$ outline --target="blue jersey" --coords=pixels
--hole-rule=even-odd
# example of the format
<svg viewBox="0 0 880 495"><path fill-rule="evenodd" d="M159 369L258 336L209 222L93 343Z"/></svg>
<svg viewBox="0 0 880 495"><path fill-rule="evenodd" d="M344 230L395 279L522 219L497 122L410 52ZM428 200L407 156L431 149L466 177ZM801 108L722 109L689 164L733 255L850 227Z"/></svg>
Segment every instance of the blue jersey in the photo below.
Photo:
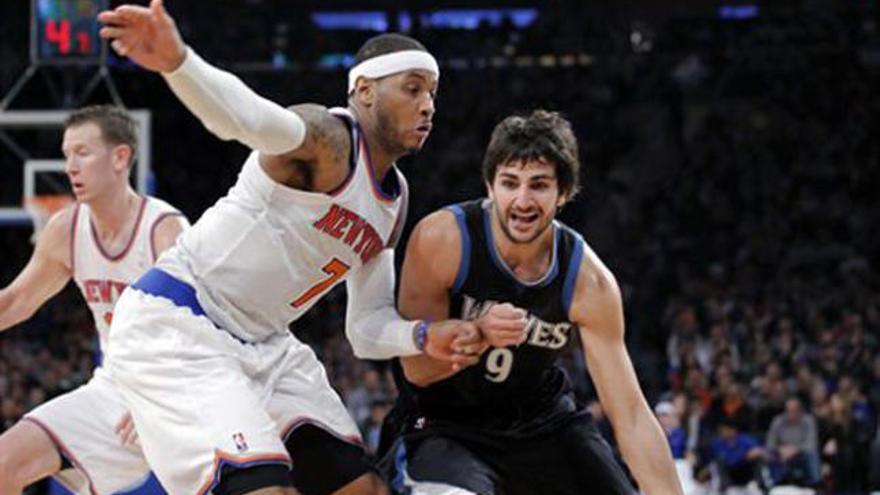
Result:
<svg viewBox="0 0 880 495"><path fill-rule="evenodd" d="M553 221L554 241L550 267L541 279L529 282L519 279L498 254L490 226L488 200L477 200L448 207L456 216L462 239L462 256L455 283L450 295L450 317L473 320L483 314L494 304L507 302L528 312L527 339L522 345L487 349L479 363L464 370L449 378L424 388L406 382L398 363L394 367L400 393L397 406L406 413L417 429L425 426L465 428L493 431L508 435L529 435L545 431L583 412L576 405L567 374L556 362L578 328L569 318L572 297L584 250L584 243L580 235L560 222Z"/></svg>

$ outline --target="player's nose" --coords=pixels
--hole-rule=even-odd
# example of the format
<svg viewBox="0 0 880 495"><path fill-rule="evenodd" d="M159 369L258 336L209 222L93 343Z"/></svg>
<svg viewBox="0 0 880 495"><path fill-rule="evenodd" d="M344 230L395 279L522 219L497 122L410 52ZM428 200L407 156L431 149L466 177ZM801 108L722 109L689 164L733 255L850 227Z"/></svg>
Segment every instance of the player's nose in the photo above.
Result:
<svg viewBox="0 0 880 495"><path fill-rule="evenodd" d="M532 195L528 187L523 186L519 188L516 192L513 205L518 209L522 211L529 210L534 202Z"/></svg>
<svg viewBox="0 0 880 495"><path fill-rule="evenodd" d="M433 97L427 93L420 103L420 114L425 117L430 118L434 115L435 111L435 106Z"/></svg>

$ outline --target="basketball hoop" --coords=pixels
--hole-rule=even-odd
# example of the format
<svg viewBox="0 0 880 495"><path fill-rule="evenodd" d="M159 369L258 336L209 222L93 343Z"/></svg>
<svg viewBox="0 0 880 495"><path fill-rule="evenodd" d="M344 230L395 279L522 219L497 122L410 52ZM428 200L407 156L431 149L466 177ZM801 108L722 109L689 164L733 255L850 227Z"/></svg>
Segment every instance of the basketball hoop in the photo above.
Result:
<svg viewBox="0 0 880 495"><path fill-rule="evenodd" d="M31 242L35 244L40 233L52 215L74 202L74 197L67 194L43 194L33 196L25 197L24 204L24 208L31 217L34 228L34 232L31 238Z"/></svg>

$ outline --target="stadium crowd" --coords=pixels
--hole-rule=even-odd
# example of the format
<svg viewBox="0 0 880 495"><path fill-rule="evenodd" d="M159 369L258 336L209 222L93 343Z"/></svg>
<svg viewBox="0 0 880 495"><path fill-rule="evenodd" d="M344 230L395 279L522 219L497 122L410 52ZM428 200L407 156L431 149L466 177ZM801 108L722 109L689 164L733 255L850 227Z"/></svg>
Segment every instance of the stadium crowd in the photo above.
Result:
<svg viewBox="0 0 880 495"><path fill-rule="evenodd" d="M432 209L482 194L479 166L491 127L504 115L541 106L563 112L575 125L585 169L583 190L561 218L581 232L614 271L624 291L629 343L646 393L669 436L671 449L697 494L795 484L830 494L857 494L880 490L880 293L877 272L880 250L880 212L874 200L880 177L880 105L871 88L880 87L880 37L876 7L841 6L819 1L795 3L742 21L705 15L659 18L620 14L593 16L573 1L567 9L541 10L537 22L526 28L482 26L475 31L413 29L444 64L433 134L421 155L403 162L413 192L409 226ZM275 101L343 103L344 75L340 69L314 69L322 54L341 52L359 44L365 33L344 32L331 36L300 18L259 14L273 2L251 2L256 12L229 11L211 20L230 29L208 28L186 3L175 4L186 38L206 57L241 74L244 80ZM99 355L88 311L70 287L56 301L0 339L0 432L27 410L86 381ZM161 81L119 62L113 72L128 107L151 109L157 194L178 206L193 219L232 183L246 151L238 144L218 142L177 104ZM375 447L382 420L396 394L386 365L355 360L343 335L345 293L340 288L291 329L315 348L370 444ZM7 284L31 254L27 228L0 228L4 256L0 284ZM580 395L603 420L575 345L566 363ZM40 107L40 87L23 92L22 106ZM22 28L0 18L0 35L16 38ZM273 71L272 55L280 49L292 63ZM0 45L2 59L24 61L25 55ZM0 68L0 88L9 88L16 74ZM0 163L15 181L15 159L0 156ZM46 137L21 137L50 144Z"/></svg>

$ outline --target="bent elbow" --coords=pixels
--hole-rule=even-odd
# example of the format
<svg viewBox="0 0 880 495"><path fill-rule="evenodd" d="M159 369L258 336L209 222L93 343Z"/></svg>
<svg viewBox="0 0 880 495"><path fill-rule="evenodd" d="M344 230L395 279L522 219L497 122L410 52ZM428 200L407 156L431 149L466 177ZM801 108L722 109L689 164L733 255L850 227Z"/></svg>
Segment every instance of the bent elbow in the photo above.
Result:
<svg viewBox="0 0 880 495"><path fill-rule="evenodd" d="M379 355L375 346L369 338L364 337L359 329L356 325L347 323L345 329L345 333L353 352L354 356L359 359L370 360L377 360L386 359L386 357Z"/></svg>
<svg viewBox="0 0 880 495"><path fill-rule="evenodd" d="M345 328L345 335L355 357L359 359L363 359L364 352L362 344L357 333L352 324L348 321L346 321Z"/></svg>
<svg viewBox="0 0 880 495"><path fill-rule="evenodd" d="M365 349L361 346L351 342L351 346L353 351L354 356L359 359L366 360L372 360L377 359L370 351Z"/></svg>

